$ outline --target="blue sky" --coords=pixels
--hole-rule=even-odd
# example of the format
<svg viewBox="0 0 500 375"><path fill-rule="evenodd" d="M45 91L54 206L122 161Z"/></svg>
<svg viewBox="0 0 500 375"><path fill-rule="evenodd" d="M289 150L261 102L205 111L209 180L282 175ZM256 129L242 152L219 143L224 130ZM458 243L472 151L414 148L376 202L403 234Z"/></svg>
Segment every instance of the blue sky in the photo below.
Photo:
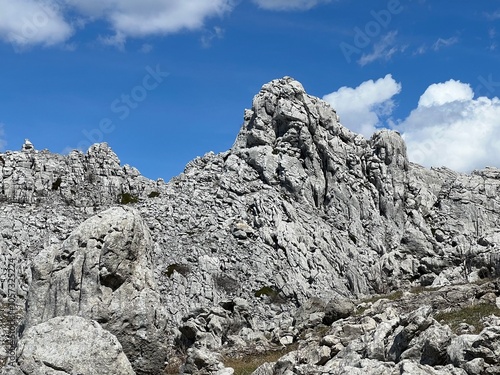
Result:
<svg viewBox="0 0 500 375"><path fill-rule="evenodd" d="M61 153L77 147L86 150L93 141L107 141L123 162L135 166L147 177L168 179L180 173L188 161L209 151L222 152L231 147L242 123L244 109L250 107L254 95L270 80L288 75L300 81L308 93L328 100L338 112L344 125L369 137L377 128L388 127L400 131L407 141L410 159L428 166L448 166L465 172L488 165L500 166L497 156L500 152L500 54L500 1L475 1L376 0L363 2L348 0L68 0L0 0L0 150L19 150L27 137L39 148Z"/></svg>

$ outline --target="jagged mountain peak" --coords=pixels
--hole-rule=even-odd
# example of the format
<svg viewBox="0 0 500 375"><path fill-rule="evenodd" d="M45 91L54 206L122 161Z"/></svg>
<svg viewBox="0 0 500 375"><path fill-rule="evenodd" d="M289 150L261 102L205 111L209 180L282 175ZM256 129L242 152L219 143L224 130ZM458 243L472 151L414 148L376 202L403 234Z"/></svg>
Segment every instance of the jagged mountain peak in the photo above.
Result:
<svg viewBox="0 0 500 375"><path fill-rule="evenodd" d="M0 153L0 261L4 253L19 262L20 302L36 303L38 285L54 285L55 298L39 307L64 315L77 312L89 320L97 316L100 325L129 320L115 297L131 296L122 285L134 287L139 295L145 291L132 273L121 273L122 265L150 267L154 299L144 305L144 314L128 321L127 327L144 326L144 317L166 316L160 325L152 318L148 326L167 332L165 346L187 352L185 373L200 374L195 367L206 351L246 352L300 340L303 330L329 320L307 309L339 306L349 314L354 305L343 300L404 288L445 285L499 276L500 234L498 227L500 209L498 169L490 169L466 175L443 169L428 170L408 161L405 142L397 132L381 129L368 139L343 127L331 105L306 93L301 84L288 76L266 84L255 97L232 149L218 155L211 153L190 162L183 173L166 184L143 178L136 169L121 165L117 156L106 143L93 145L86 154L76 150L65 156L37 150ZM162 373L163 359L146 358L151 348L135 340L124 342L120 325L115 332L138 374ZM78 269L96 272L88 256L94 254L94 261L103 263L99 293L84 293L75 280ZM72 305L60 305L63 296L72 301L93 297L89 313ZM105 209L117 204L132 204L135 210ZM210 359L210 374L221 370L221 363ZM124 234L144 233L129 242ZM54 270L48 279L39 270ZM32 292L26 296L26 288L31 282ZM0 262L0 273L8 268ZM395 338L401 330L394 325ZM98 279L92 275L92 289ZM138 249L143 258L133 256ZM334 350L324 358L334 358ZM28 334L24 342L34 340ZM377 324L393 317L388 315Z"/></svg>
<svg viewBox="0 0 500 375"><path fill-rule="evenodd" d="M253 100L252 108L246 111L243 125L231 150L235 154L255 169L264 183L271 185L280 185L284 190L300 200L304 199L317 207L327 206L331 202L332 190L335 181L349 181L354 184L360 180L375 182L377 189L383 189L383 183L379 180L387 174L385 170L388 165L397 170L406 170L408 166L406 146L399 133L385 129L378 131L368 140L344 127L335 111L327 102L306 93L301 83L290 77L284 77L265 84Z"/></svg>

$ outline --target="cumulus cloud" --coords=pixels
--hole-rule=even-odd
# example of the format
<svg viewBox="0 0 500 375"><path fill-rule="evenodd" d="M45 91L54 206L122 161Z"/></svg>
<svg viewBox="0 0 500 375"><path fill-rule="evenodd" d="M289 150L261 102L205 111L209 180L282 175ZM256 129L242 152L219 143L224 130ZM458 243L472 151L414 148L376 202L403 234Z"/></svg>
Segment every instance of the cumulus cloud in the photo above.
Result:
<svg viewBox="0 0 500 375"><path fill-rule="evenodd" d="M444 83L431 84L422 95L419 100L418 106L426 107L435 106L439 106L456 101L465 101L472 100L474 96L474 92L469 85L468 85L452 79Z"/></svg>
<svg viewBox="0 0 500 375"><path fill-rule="evenodd" d="M232 10L234 0L189 0L147 0L139 2L134 0L0 0L0 38L18 45L34 44L51 45L64 42L69 39L76 29L83 27L90 22L100 19L110 24L113 34L100 37L104 43L121 46L128 37L141 37L151 35L162 35L177 32L181 30L192 30L201 28L208 17L220 16Z"/></svg>
<svg viewBox="0 0 500 375"><path fill-rule="evenodd" d="M324 97L337 111L343 124L352 130L368 137L379 127L391 128L400 132L406 142L410 161L429 167L445 166L460 172L469 172L489 166L500 167L498 157L500 150L500 98L476 97L470 85L456 80L451 80L430 85L419 98L418 105L406 117L394 122L391 117L394 107L393 96L401 92L401 84L396 82L390 74L376 81L369 80L354 88L344 87Z"/></svg>
<svg viewBox="0 0 500 375"><path fill-rule="evenodd" d="M27 47L38 44L49 46L61 43L70 38L73 33L73 28L65 21L60 7L55 2L51 2L36 0L0 0L0 39L10 43L17 47Z"/></svg>
<svg viewBox="0 0 500 375"><path fill-rule="evenodd" d="M469 85L458 81L451 80L446 82L429 86L420 99L417 107L397 127L402 133L407 143L410 160L428 167L433 166L445 166L458 171L467 172L487 166L499 166L498 157L500 150L500 99L483 97L475 99L473 91Z"/></svg>
<svg viewBox="0 0 500 375"><path fill-rule="evenodd" d="M394 107L393 96L397 94L401 91L401 84L397 82L393 79L392 75L389 74L375 81L371 80L364 82L355 88L343 87L338 90L323 97L323 99L332 105L339 115L341 120L342 124L354 131L362 134L367 137L371 136L378 126L382 125L382 119L390 115Z"/></svg>
<svg viewBox="0 0 500 375"><path fill-rule="evenodd" d="M254 0L252 1L261 8L269 10L280 10L284 11L301 10L307 10L324 3L327 3L331 0Z"/></svg>

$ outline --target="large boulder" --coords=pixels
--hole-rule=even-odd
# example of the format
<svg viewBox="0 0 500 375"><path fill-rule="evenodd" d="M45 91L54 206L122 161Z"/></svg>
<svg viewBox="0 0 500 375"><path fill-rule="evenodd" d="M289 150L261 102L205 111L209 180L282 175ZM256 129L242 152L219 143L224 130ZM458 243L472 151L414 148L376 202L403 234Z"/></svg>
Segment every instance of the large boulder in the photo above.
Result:
<svg viewBox="0 0 500 375"><path fill-rule="evenodd" d="M28 329L19 343L17 362L24 375L63 375L86 374L115 375L131 375L135 374L129 361L123 352L121 345L115 336L101 327L97 322L75 316L66 316L51 319Z"/></svg>
<svg viewBox="0 0 500 375"><path fill-rule="evenodd" d="M162 370L166 357L165 345L167 341L165 330L165 317L159 295L156 291L152 268L151 252L154 245L147 227L136 210L125 207L114 207L90 218L82 224L63 242L62 246L49 248L41 252L34 262L33 279L29 293L27 306L26 327L31 327L57 316L76 315L97 321L105 328L117 336L137 373L142 374L155 374Z"/></svg>

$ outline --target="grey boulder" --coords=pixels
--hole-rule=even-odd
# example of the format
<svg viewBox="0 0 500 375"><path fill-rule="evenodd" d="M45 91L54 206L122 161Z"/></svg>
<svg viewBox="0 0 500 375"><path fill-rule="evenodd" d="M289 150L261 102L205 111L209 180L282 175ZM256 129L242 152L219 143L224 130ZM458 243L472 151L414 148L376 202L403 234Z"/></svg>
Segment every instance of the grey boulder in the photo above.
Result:
<svg viewBox="0 0 500 375"><path fill-rule="evenodd" d="M54 318L28 329L19 343L17 362L24 375L68 375L83 374L118 375L131 375L135 374L116 337L101 327L97 322L75 316L67 316Z"/></svg>

